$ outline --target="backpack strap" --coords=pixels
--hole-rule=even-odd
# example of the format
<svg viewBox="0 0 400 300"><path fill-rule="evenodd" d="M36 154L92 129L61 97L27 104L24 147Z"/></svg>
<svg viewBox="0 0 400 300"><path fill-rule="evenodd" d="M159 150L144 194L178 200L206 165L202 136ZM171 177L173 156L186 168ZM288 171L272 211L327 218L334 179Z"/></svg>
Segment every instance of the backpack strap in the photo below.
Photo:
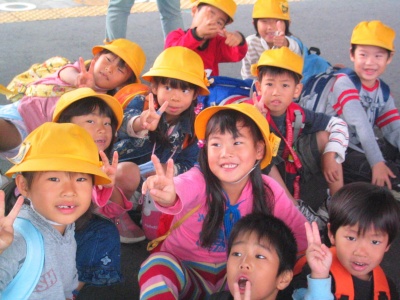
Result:
<svg viewBox="0 0 400 300"><path fill-rule="evenodd" d="M35 288L41 275L44 263L44 244L42 235L38 230L29 220L18 217L14 222L14 230L19 232L25 238L27 251L24 263L14 278L5 289L2 294L2 300L24 299L28 299Z"/></svg>
<svg viewBox="0 0 400 300"><path fill-rule="evenodd" d="M293 144L294 144L299 136L300 132L304 127L303 115L301 111L302 110L297 109L295 110L294 111L294 115L295 119L293 123Z"/></svg>

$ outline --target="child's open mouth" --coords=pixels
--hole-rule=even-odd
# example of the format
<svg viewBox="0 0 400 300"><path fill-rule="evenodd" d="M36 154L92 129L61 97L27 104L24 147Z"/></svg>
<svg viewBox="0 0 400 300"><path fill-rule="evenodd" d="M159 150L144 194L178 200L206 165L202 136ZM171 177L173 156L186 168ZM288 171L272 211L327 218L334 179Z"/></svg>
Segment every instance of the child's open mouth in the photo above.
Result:
<svg viewBox="0 0 400 300"><path fill-rule="evenodd" d="M239 278L238 284L240 289L243 290L244 290L246 286L246 281L247 283L248 279L241 277L243 278Z"/></svg>

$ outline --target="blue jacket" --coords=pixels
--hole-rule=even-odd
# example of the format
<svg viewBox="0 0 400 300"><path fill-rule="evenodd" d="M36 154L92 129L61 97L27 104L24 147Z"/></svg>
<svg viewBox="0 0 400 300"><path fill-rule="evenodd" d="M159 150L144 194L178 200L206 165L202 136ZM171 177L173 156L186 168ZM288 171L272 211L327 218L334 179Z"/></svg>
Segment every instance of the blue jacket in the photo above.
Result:
<svg viewBox="0 0 400 300"><path fill-rule="evenodd" d="M153 151L154 143L150 141L149 137L140 138L130 137L127 133L127 128L128 122L132 117L140 115L144 109L145 97L142 95L138 95L132 99L124 111L124 117L122 125L118 132L118 137L117 141L114 145L114 150L118 152L120 161L130 161L139 165L150 161L151 155ZM155 153L162 163L166 163L174 151L175 151L172 157L174 161L175 171L175 175L183 173L192 167L197 162L199 150L196 137L187 147L183 146L186 138L193 139L194 134L191 128L190 120L185 118L180 120L175 126L175 129L169 137L170 147L166 147L161 145L156 144ZM167 125L164 114L160 121Z"/></svg>

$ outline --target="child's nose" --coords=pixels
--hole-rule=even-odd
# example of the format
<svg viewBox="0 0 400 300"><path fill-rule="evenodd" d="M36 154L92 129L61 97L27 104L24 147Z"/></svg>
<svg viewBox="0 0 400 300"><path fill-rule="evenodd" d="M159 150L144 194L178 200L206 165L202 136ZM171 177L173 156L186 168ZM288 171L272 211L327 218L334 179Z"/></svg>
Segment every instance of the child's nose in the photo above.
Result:
<svg viewBox="0 0 400 300"><path fill-rule="evenodd" d="M248 261L247 257L244 257L240 264L240 266L239 266L241 270L248 270L250 269L250 265Z"/></svg>

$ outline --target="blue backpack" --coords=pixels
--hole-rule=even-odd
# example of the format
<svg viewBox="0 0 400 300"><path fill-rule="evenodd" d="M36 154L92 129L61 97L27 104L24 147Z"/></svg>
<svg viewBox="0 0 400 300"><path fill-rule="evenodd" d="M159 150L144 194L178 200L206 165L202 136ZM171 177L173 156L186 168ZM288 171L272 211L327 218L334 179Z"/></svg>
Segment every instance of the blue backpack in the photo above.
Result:
<svg viewBox="0 0 400 300"><path fill-rule="evenodd" d="M214 76L209 78L210 84L208 88L211 93L207 96L198 96L198 101L200 105L201 103L203 109L211 106L218 105L222 105L234 103L240 103L246 101L251 100L253 88L253 79L248 79L244 80L223 76Z"/></svg>
<svg viewBox="0 0 400 300"><path fill-rule="evenodd" d="M42 235L32 223L28 220L18 217L14 222L14 230L19 232L24 238L26 242L27 250L25 261L15 277L7 286L1 294L0 292L0 298L4 300L28 299L35 288L41 275L44 263L44 244Z"/></svg>
<svg viewBox="0 0 400 300"><path fill-rule="evenodd" d="M362 85L360 80L356 73L352 69L348 68L344 68L342 69L332 69L327 72L320 74L312 76L307 82L304 86L301 94L299 98L295 101L301 106L307 109L317 112L325 112L326 106L327 106L328 94L330 91L336 80L336 76L339 74L346 74L351 80L355 86L358 91L360 91ZM390 95L390 89L388 85L380 79L380 85L382 89L384 101L386 102Z"/></svg>
<svg viewBox="0 0 400 300"><path fill-rule="evenodd" d="M332 68L331 64L324 58L320 56L321 53L319 48L313 47L307 48L301 41L301 40L293 36L291 37L298 43L304 59L304 65L302 74L303 76L301 83L306 84L309 79L313 76L317 75L317 74L329 72Z"/></svg>

